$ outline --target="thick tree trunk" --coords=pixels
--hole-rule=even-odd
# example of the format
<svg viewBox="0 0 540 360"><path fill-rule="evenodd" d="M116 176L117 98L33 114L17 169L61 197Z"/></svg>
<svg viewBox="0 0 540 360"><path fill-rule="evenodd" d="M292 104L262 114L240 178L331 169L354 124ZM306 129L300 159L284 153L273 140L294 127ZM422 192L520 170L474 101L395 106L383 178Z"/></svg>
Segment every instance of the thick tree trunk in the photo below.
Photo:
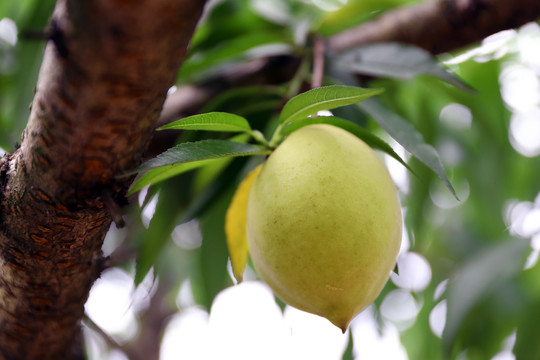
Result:
<svg viewBox="0 0 540 360"><path fill-rule="evenodd" d="M204 7L205 0L144 0L133 2L118 0L58 0L51 22L51 40L47 45L28 124L24 132L21 147L14 153L3 158L0 169L0 359L82 359L79 324L90 288L100 273L102 264L101 244L129 183L117 177L138 164L150 138L169 87L174 80L197 22Z"/></svg>

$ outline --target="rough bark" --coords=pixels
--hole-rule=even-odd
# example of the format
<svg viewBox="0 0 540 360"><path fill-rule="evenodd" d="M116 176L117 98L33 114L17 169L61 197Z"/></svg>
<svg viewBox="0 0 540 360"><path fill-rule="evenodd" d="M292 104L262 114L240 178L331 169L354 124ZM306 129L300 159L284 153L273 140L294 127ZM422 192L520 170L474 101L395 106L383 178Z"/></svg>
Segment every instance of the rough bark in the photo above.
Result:
<svg viewBox="0 0 540 360"><path fill-rule="evenodd" d="M205 0L143 0L136 2L117 0L59 0L51 20L50 39L46 48L28 124L19 149L1 159L0 168L0 359L77 359L83 357L80 341L80 321L90 288L100 273L102 265L101 244L118 206L122 203L128 180L117 177L138 164L147 146L169 87L174 80L197 22L204 6Z"/></svg>
<svg viewBox="0 0 540 360"><path fill-rule="evenodd" d="M455 50L471 44L499 31L514 28L535 20L540 17L540 0L440 0L423 2L419 4L401 8L385 13L379 18L333 36L328 39L328 46L336 52L340 52L363 44L381 42L401 42L416 45L434 54Z"/></svg>

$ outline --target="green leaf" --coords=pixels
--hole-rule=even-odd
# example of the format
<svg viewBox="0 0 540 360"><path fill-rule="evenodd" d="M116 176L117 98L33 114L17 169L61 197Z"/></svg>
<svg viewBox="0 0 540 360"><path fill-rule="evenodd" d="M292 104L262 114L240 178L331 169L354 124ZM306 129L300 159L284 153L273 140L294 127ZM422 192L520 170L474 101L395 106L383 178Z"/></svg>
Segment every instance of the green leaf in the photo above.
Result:
<svg viewBox="0 0 540 360"><path fill-rule="evenodd" d="M394 7L399 7L411 2L411 0L357 0L355 1L348 1L347 4L336 11L325 12L318 28L316 32L323 36L327 36L340 33L344 31L378 16L385 11Z"/></svg>
<svg viewBox="0 0 540 360"><path fill-rule="evenodd" d="M511 239L488 249L476 256L467 264L461 270L449 283L448 296L448 309L447 322L443 334L443 347L447 354L451 352L456 337L462 324L473 307L480 300L488 296L500 284L517 276L523 268L526 256L530 250L529 241L525 239Z"/></svg>
<svg viewBox="0 0 540 360"><path fill-rule="evenodd" d="M202 189L209 185L209 183L215 180L220 174L236 157L227 157L225 158L211 160L212 163L205 166L200 169L195 176L193 192L198 195ZM250 137L248 134L240 134L228 139L231 141L244 143L248 141Z"/></svg>
<svg viewBox="0 0 540 360"><path fill-rule="evenodd" d="M208 160L203 160L186 163L183 163L155 168L148 171L137 179L130 188L128 192L128 196L133 194L147 186L155 184L172 177L176 176L185 172L209 165L219 160L217 159L206 159Z"/></svg>
<svg viewBox="0 0 540 360"><path fill-rule="evenodd" d="M164 183L159 192L156 205L155 211L147 229L142 230L139 234L141 243L137 258L135 270L135 284L138 285L142 282L148 272L156 263L170 239L170 235L177 224L176 220L181 213L186 200L187 193L185 190L187 183L185 179L177 178L169 182Z"/></svg>
<svg viewBox="0 0 540 360"><path fill-rule="evenodd" d="M376 148L383 151L394 158L412 172L412 170L406 163L393 149L390 145L369 131L350 121L336 117L319 116L315 117L307 118L286 124L281 133L286 136L302 127L313 124L327 124L339 127L351 133L361 139L371 147Z"/></svg>
<svg viewBox="0 0 540 360"><path fill-rule="evenodd" d="M199 257L199 268L194 270L197 273L192 275L192 279L194 288L194 296L197 302L202 305L209 311L215 297L220 291L232 283L227 271L227 264L229 255L226 244L225 225L225 213L233 195L235 187L230 185L216 196L211 203L210 207L200 218L200 225L202 236L202 245L198 252Z"/></svg>
<svg viewBox="0 0 540 360"><path fill-rule="evenodd" d="M439 78L463 90L474 91L471 87L459 78L440 65L436 58L426 51L420 48L414 46L397 43L380 43L366 45L340 54L336 56L337 66L343 69L362 74L383 77L388 77L402 79L409 79L417 75L428 74Z"/></svg>
<svg viewBox="0 0 540 360"><path fill-rule="evenodd" d="M251 133L251 128L247 120L240 116L228 113L220 112L211 112L187 117L170 123L157 129L160 130L173 129L196 130L216 131L231 132L244 132Z"/></svg>
<svg viewBox="0 0 540 360"><path fill-rule="evenodd" d="M262 30L244 33L233 38L225 40L220 44L210 50L195 53L187 59L180 70L180 78L187 78L210 68L224 63L228 61L238 60L245 56L248 50L252 50L263 45L278 44L289 46L291 41L285 33L278 31L271 32ZM281 53L290 52L281 50Z"/></svg>
<svg viewBox="0 0 540 360"><path fill-rule="evenodd" d="M348 337L347 346L342 356L341 360L354 360L354 356L353 347L354 343L353 342L352 331L349 331Z"/></svg>
<svg viewBox="0 0 540 360"><path fill-rule="evenodd" d="M220 162L226 161L227 163L223 171L204 188L201 192L196 194L192 201L190 202L180 219L182 222L186 222L195 218L197 218L209 208L211 207L217 197L224 191L238 182L237 177L244 174L246 163L250 164L258 164L262 162L262 156L254 156L249 158L243 157L219 159L216 165L211 165L200 170L195 175L195 182L197 181L196 178L203 169L207 169L220 164ZM246 168L250 169L254 166L249 166Z"/></svg>
<svg viewBox="0 0 540 360"><path fill-rule="evenodd" d="M129 192L130 195L148 185L154 184L171 177L190 170L207 165L214 159L219 159L228 157L247 156L264 154L268 154L271 152L256 146L232 141L211 139L194 142L182 143L168 150L140 166L137 171L149 171L138 179L132 186Z"/></svg>
<svg viewBox="0 0 540 360"><path fill-rule="evenodd" d="M457 200L459 199L453 187L447 177L443 166L437 151L431 145L427 144L420 133L409 123L398 115L382 105L376 100L371 99L358 105L366 112L393 138L408 151L432 170L442 181L451 192Z"/></svg>
<svg viewBox="0 0 540 360"><path fill-rule="evenodd" d="M520 321L517 327L517 336L515 345L513 351L516 356L516 360L527 359L540 359L540 343L537 339L538 329L538 319L540 319L540 262L538 262L533 267L528 269L520 274L520 281L527 292L530 304L523 313Z"/></svg>
<svg viewBox="0 0 540 360"><path fill-rule="evenodd" d="M143 171L159 167L164 166L203 160L221 158L235 156L242 156L262 154L268 154L269 151L256 146L232 141L224 140L209 139L201 141L182 143L173 147L142 165L136 170Z"/></svg>
<svg viewBox="0 0 540 360"><path fill-rule="evenodd" d="M284 86L256 85L250 86L234 87L219 94L213 98L203 107L202 112L213 112L217 111L233 113L243 116L247 116L252 113L257 112L264 111L268 109L274 110L279 109L283 106L282 100L285 95L286 90Z"/></svg>
<svg viewBox="0 0 540 360"><path fill-rule="evenodd" d="M298 95L289 100L284 107L279 118L280 123L287 123L297 121L314 114L322 110L329 110L335 108L360 102L370 97L381 93L383 89L366 89L358 87L338 85L334 85L313 89Z"/></svg>
<svg viewBox="0 0 540 360"><path fill-rule="evenodd" d="M46 43L42 41L29 41L22 38L19 32L19 42L11 49L0 45L0 63L2 68L0 78L0 146L6 150L10 149L15 142L20 142L20 135L26 125L29 114L28 106L32 101L44 50ZM24 31L30 29L44 29L49 22L51 14L54 8L55 1L49 0L45 1L30 1L2 2L4 6L0 11L0 19L7 17L16 22L19 31Z"/></svg>

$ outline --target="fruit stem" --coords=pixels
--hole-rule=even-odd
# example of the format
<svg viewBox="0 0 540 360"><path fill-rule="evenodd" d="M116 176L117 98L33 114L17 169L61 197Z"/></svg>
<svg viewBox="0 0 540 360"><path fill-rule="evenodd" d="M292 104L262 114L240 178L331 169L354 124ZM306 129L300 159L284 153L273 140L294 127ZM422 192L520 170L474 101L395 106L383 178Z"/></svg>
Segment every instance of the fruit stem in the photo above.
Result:
<svg viewBox="0 0 540 360"><path fill-rule="evenodd" d="M268 141L261 132L257 130L254 130L250 132L250 135L258 142L265 147L269 149L273 149Z"/></svg>
<svg viewBox="0 0 540 360"><path fill-rule="evenodd" d="M302 58L302 60L294 76L289 82L288 90L285 95L285 99L290 99L299 93L302 87L302 85L309 73L310 64L310 60L307 56Z"/></svg>
<svg viewBox="0 0 540 360"><path fill-rule="evenodd" d="M280 141L282 137L281 132L285 124L286 123L280 123L274 132L272 137L269 143L269 145L273 150L277 145L279 141Z"/></svg>
<svg viewBox="0 0 540 360"><path fill-rule="evenodd" d="M309 73L310 64L310 60L307 56L303 57L298 69L293 77L289 82L289 86L285 96L286 99L290 99L299 93L301 89L302 85ZM281 132L286 124L281 123L276 129L269 143L270 148L274 149L282 138Z"/></svg>

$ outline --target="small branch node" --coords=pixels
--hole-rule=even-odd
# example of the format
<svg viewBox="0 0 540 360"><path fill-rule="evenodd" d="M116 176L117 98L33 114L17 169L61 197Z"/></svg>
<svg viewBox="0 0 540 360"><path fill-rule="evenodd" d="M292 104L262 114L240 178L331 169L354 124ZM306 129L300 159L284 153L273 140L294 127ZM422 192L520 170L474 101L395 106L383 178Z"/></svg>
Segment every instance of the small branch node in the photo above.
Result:
<svg viewBox="0 0 540 360"><path fill-rule="evenodd" d="M66 59L68 58L69 52L66 42L65 35L63 31L60 27L57 21L53 18L51 21L49 26L47 30L47 38L54 43L58 54L61 58Z"/></svg>
<svg viewBox="0 0 540 360"><path fill-rule="evenodd" d="M324 64L325 48L325 44L323 40L318 37L314 37L313 48L313 68L312 83L311 88L317 88L321 87L323 83L324 74L324 70L325 62Z"/></svg>
<svg viewBox="0 0 540 360"><path fill-rule="evenodd" d="M123 214L120 207L116 201L114 200L109 191L105 190L102 194L102 198L105 206L107 210L111 216L117 228L121 228L125 226L125 221L123 218Z"/></svg>

